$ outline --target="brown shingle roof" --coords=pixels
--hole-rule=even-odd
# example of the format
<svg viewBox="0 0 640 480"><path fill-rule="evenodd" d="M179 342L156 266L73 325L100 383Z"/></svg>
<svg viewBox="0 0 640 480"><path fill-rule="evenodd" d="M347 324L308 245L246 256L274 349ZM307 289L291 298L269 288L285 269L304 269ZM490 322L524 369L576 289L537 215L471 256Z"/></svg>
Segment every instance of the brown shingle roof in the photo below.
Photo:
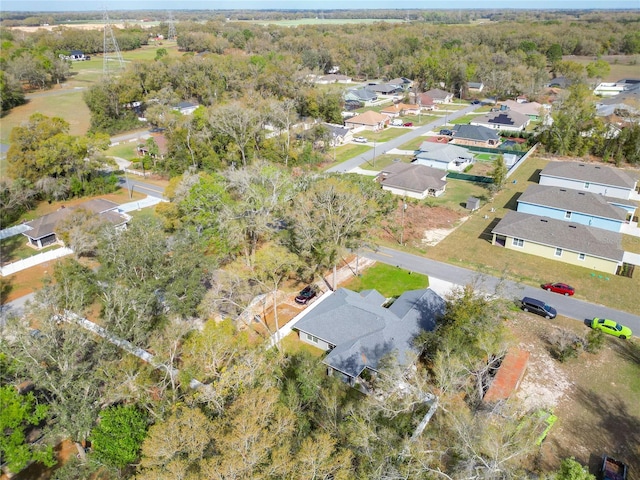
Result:
<svg viewBox="0 0 640 480"><path fill-rule="evenodd" d="M430 188L438 190L442 189L446 184L446 173L442 170L422 165L398 162L385 167L382 171L387 174L386 178L380 184L392 188L397 188L411 191L421 193Z"/></svg>

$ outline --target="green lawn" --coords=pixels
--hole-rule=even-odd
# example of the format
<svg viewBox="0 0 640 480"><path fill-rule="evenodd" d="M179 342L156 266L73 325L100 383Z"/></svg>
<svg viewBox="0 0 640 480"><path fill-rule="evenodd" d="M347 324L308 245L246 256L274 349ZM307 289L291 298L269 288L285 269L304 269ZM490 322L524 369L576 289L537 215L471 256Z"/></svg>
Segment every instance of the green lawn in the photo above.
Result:
<svg viewBox="0 0 640 480"><path fill-rule="evenodd" d="M138 158L135 149L138 143L134 142L127 142L129 143L124 143L110 147L105 153L105 155L110 156L120 157L129 160L138 160Z"/></svg>
<svg viewBox="0 0 640 480"><path fill-rule="evenodd" d="M370 289L374 289L386 297L396 297L400 295L405 291L426 288L429 284L427 276L415 273L396 267L380 263L378 263L373 266L366 269L360 277L356 277L343 285L343 287L357 292Z"/></svg>
<svg viewBox="0 0 640 480"><path fill-rule="evenodd" d="M537 183L540 171L548 161L534 157L526 161L510 179L503 190L491 201L485 202L489 197L488 191L484 189L484 198L480 195L475 195L483 200L482 207L439 244L425 251L427 257L499 276L503 276L524 283L535 286L548 281L563 281L576 287L576 297L633 312L638 311L638 300L637 293L640 289L640 274L636 273L633 279L594 272L589 269L568 264L491 245L491 230L504 215L507 210L515 210L517 197L531 184ZM453 204L464 201L472 193L462 187L454 194L454 180L449 180L443 200L447 197L455 197ZM640 249L640 241L624 236L624 246L633 249Z"/></svg>
<svg viewBox="0 0 640 480"><path fill-rule="evenodd" d="M33 249L27 245L28 240L24 235L20 234L1 240L0 241L0 252L2 253L0 260L3 263L9 263L31 257L40 253L59 248L61 246L57 244L49 246L40 250Z"/></svg>
<svg viewBox="0 0 640 480"><path fill-rule="evenodd" d="M400 146L399 149L404 150L408 150L417 151L422 143L427 140L426 139L426 138L422 136L413 139Z"/></svg>
<svg viewBox="0 0 640 480"><path fill-rule="evenodd" d="M408 156L406 155L395 155L385 154L377 156L372 162L366 162L360 166L366 170L371 170L378 171L387 166L398 161L405 163L412 163L413 155Z"/></svg>
<svg viewBox="0 0 640 480"><path fill-rule="evenodd" d="M429 205L446 207L452 210L468 214L469 212L465 207L467 199L472 196L480 199L482 203L486 202L489 198L490 192L484 184L449 178L447 184L445 193L439 197L431 198L427 199Z"/></svg>

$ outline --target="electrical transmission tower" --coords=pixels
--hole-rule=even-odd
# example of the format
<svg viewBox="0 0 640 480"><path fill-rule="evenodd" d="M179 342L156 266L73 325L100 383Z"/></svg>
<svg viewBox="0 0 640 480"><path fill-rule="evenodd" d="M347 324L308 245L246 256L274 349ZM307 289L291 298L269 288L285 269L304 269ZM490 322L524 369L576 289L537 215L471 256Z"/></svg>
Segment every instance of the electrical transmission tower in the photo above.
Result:
<svg viewBox="0 0 640 480"><path fill-rule="evenodd" d="M104 13L104 25L103 58L103 77L106 78L110 77L114 73L118 73L124 70L124 62L114 34L112 26L109 19L107 10L105 8Z"/></svg>
<svg viewBox="0 0 640 480"><path fill-rule="evenodd" d="M168 31L167 40L176 40L177 36L174 19L171 11L169 11L168 14Z"/></svg>

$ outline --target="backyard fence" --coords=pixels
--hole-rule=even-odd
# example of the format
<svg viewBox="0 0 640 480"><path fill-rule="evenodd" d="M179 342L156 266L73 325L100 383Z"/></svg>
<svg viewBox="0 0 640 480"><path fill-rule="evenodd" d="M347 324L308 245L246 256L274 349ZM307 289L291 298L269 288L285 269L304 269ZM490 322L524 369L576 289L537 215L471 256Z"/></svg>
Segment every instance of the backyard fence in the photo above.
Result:
<svg viewBox="0 0 640 480"><path fill-rule="evenodd" d="M72 249L65 247L45 252L43 252L25 259L8 264L0 267L0 276L7 276L26 269L49 261L54 260L73 253Z"/></svg>

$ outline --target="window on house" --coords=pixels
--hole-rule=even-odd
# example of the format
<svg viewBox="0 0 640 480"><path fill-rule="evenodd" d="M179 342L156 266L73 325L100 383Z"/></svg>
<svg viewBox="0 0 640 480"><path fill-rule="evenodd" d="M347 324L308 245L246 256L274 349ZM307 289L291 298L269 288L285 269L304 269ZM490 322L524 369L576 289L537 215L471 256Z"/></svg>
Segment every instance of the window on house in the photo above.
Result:
<svg viewBox="0 0 640 480"><path fill-rule="evenodd" d="M579 253L578 258L580 260L585 260L585 256L586 257L584 253Z"/></svg>
<svg viewBox="0 0 640 480"><path fill-rule="evenodd" d="M590 182L585 182L584 184L584 188L587 189L589 189L590 185Z"/></svg>
<svg viewBox="0 0 640 480"><path fill-rule="evenodd" d="M562 248L556 248L555 252L555 256L560 257L562 256L562 252L563 252Z"/></svg>
<svg viewBox="0 0 640 480"><path fill-rule="evenodd" d="M314 343L318 343L318 338L312 335L307 333L306 336L308 340Z"/></svg>
<svg viewBox="0 0 640 480"><path fill-rule="evenodd" d="M522 239L517 238L513 238L512 243L513 246L518 247L523 247L524 245L524 240Z"/></svg>
<svg viewBox="0 0 640 480"><path fill-rule="evenodd" d="M573 212L567 211L565 214L565 219L571 219L572 213Z"/></svg>

